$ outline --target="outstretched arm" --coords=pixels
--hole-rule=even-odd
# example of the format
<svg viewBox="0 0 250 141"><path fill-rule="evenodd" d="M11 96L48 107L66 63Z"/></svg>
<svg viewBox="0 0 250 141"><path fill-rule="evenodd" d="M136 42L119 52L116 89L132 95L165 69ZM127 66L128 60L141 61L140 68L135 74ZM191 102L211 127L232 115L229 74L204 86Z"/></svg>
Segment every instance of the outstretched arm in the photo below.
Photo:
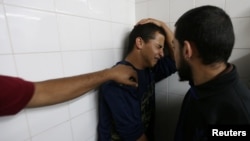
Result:
<svg viewBox="0 0 250 141"><path fill-rule="evenodd" d="M138 79L136 73L131 67L123 65L117 65L115 67L96 72L81 75L69 77L50 80L35 83L35 91L32 98L29 102L26 107L36 107L50 105L59 103L64 102L68 100L70 100L80 96L92 89L96 88L97 87L106 81L111 80L113 80L119 83L125 84L126 85L137 86L136 82L131 80L132 77L134 81Z"/></svg>

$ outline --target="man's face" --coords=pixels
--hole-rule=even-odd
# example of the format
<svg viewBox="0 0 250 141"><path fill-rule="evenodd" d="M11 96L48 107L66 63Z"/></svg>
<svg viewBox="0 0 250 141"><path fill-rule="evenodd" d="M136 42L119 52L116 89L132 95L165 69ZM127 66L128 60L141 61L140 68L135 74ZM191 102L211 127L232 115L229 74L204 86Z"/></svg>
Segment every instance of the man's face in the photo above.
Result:
<svg viewBox="0 0 250 141"><path fill-rule="evenodd" d="M144 67L154 67L158 61L158 60L164 56L164 50L163 52L165 39L164 35L163 35L158 32L156 32L155 35L155 39L151 39L147 42L144 42L143 47L141 51L141 54L144 61Z"/></svg>
<svg viewBox="0 0 250 141"><path fill-rule="evenodd" d="M184 55L183 48L179 43L178 40L174 39L173 41L174 47L174 55L176 63L176 65L178 73L180 80L180 81L184 81L188 80L188 81L192 79L192 73L191 68L187 61L184 59Z"/></svg>

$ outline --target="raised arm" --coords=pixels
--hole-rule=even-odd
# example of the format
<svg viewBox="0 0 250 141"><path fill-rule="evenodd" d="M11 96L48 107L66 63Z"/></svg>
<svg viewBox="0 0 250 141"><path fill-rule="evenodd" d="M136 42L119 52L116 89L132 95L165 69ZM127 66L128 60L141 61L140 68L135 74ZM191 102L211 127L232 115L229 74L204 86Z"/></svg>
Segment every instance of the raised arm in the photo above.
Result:
<svg viewBox="0 0 250 141"><path fill-rule="evenodd" d="M137 86L136 82L131 80L133 80L137 80L137 77L136 73L131 67L123 65L119 65L112 68L96 72L81 75L69 77L50 80L39 82L35 82L35 90L34 94L32 98L29 102L26 107L36 107L50 105L59 103L67 101L82 95L90 90L95 88L97 87L106 81L111 80L113 80L119 83L121 83L126 85Z"/></svg>

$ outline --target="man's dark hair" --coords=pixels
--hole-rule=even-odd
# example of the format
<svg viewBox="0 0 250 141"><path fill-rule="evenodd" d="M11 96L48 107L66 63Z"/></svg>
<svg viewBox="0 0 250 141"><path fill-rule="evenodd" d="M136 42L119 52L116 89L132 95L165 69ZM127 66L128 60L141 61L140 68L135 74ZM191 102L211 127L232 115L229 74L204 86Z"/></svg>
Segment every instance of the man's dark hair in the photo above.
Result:
<svg viewBox="0 0 250 141"><path fill-rule="evenodd" d="M186 40L194 44L198 51L199 56L202 60L203 64L211 64L217 62L227 62L231 54L234 44L235 38L234 34L233 27L230 17L220 8L213 6L202 6L193 9L187 12L179 18L175 25L176 27L175 33L175 37L179 42L182 47L185 40Z"/></svg>
<svg viewBox="0 0 250 141"><path fill-rule="evenodd" d="M166 33L165 33L164 29L156 25L151 23L146 23L148 24L144 24L136 25L130 33L129 37L129 41L128 46L126 52L126 54L129 54L133 49L135 42L135 41L137 37L141 37L143 40L143 41L147 43L150 39L155 39L155 33L158 32L164 36L165 37L166 37ZM166 44L165 42L164 47Z"/></svg>

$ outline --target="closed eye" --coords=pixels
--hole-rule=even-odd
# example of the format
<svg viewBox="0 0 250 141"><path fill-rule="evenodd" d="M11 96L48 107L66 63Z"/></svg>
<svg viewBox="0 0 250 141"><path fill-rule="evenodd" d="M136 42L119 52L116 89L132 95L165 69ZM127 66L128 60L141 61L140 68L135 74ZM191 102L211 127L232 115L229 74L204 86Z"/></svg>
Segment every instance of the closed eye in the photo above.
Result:
<svg viewBox="0 0 250 141"><path fill-rule="evenodd" d="M159 50L160 49L163 49L165 47L161 45L158 45Z"/></svg>

